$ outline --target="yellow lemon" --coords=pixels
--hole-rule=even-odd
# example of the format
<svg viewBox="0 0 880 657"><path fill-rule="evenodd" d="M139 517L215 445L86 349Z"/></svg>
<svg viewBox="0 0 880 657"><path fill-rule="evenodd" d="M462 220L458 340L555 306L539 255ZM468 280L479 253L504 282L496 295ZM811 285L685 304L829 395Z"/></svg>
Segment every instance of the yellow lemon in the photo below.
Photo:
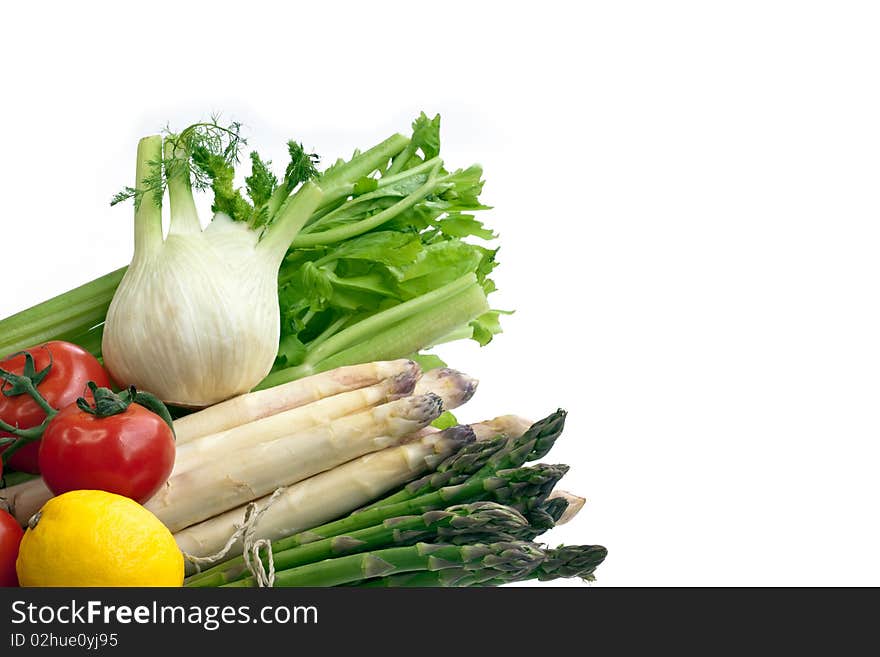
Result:
<svg viewBox="0 0 880 657"><path fill-rule="evenodd" d="M182 586L184 574L183 557L168 529L150 512L131 499L104 491L75 490L50 499L31 520L20 545L17 568L20 586L110 587L165 586Z"/></svg>

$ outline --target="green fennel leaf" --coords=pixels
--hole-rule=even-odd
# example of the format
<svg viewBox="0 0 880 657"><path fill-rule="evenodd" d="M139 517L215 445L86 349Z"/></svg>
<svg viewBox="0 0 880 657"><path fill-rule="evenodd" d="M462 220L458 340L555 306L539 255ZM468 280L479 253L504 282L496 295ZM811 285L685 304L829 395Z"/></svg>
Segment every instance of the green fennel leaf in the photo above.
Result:
<svg viewBox="0 0 880 657"><path fill-rule="evenodd" d="M213 152L201 144L195 144L191 153L192 171L200 171L203 176L210 180L210 186L214 195L212 206L212 211L226 213L232 220L245 222L249 221L253 213L253 207L243 197L240 190L234 187L235 170L233 163L229 162L223 154Z"/></svg>
<svg viewBox="0 0 880 657"><path fill-rule="evenodd" d="M278 184L277 178L270 170L271 161L264 162L256 151L252 151L250 155L252 166L252 172L250 176L245 178L245 182L248 195L251 199L255 207L261 207L268 203Z"/></svg>
<svg viewBox="0 0 880 657"><path fill-rule="evenodd" d="M252 165L251 175L245 178L247 192L253 203L253 210L248 222L251 227L256 228L268 225L273 219L269 204L278 186L277 177L269 170L270 161L264 162L256 151L250 153Z"/></svg>
<svg viewBox="0 0 880 657"><path fill-rule="evenodd" d="M239 151L247 143L241 134L241 123L233 122L226 126L220 125L216 116L209 122L196 123L175 134L166 129L165 139L166 155L163 161L164 176L171 176L188 172L193 190L213 189L215 178L221 174L227 175L239 163Z"/></svg>
<svg viewBox="0 0 880 657"><path fill-rule="evenodd" d="M286 169L283 182L284 187L290 192L298 185L306 181L318 176L317 166L320 160L319 156L313 153L307 153L301 143L290 140L288 143L288 150L290 157L290 161Z"/></svg>
<svg viewBox="0 0 880 657"><path fill-rule="evenodd" d="M143 193L133 187L127 186L115 194L111 199L110 205L113 206L134 198L137 205L139 198L139 196Z"/></svg>

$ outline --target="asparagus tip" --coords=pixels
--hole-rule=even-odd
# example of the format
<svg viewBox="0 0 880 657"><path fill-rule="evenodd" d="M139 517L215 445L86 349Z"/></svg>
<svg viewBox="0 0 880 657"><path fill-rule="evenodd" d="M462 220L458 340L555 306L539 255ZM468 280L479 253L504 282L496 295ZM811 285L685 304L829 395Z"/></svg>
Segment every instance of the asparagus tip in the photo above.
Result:
<svg viewBox="0 0 880 657"><path fill-rule="evenodd" d="M471 427L467 425L456 425L436 433L430 438L434 454L425 457L425 462L432 471L436 469L438 465L467 445L475 442L475 436Z"/></svg>
<svg viewBox="0 0 880 657"><path fill-rule="evenodd" d="M417 415L420 415L423 421L430 422L440 416L444 410L444 401L442 397L432 392L424 394L417 394L407 398L408 400L412 400L413 407Z"/></svg>
<svg viewBox="0 0 880 657"><path fill-rule="evenodd" d="M472 398L478 386L478 381L474 378L451 368L442 367L430 370L424 373L415 386L415 394L433 392L441 397L447 410L456 408L462 405Z"/></svg>
<svg viewBox="0 0 880 657"><path fill-rule="evenodd" d="M603 563L608 553L607 549L603 546L597 545L563 545L558 548L547 550L547 557L538 569L538 579L544 581L560 578L578 577L585 580L592 580L596 568Z"/></svg>
<svg viewBox="0 0 880 657"><path fill-rule="evenodd" d="M444 440L459 445L463 445L471 443L475 441L475 434L472 428L467 425L456 425L446 429L442 432Z"/></svg>
<svg viewBox="0 0 880 657"><path fill-rule="evenodd" d="M560 490L561 491L554 491L548 496L548 500L560 498L565 500L568 504L565 510L556 522L556 525L561 525L566 523L573 519L585 505L586 499L568 492Z"/></svg>
<svg viewBox="0 0 880 657"><path fill-rule="evenodd" d="M503 415L490 420L478 423L472 425L475 431L477 440L487 440L499 435L511 437L521 437L535 422L516 415Z"/></svg>
<svg viewBox="0 0 880 657"><path fill-rule="evenodd" d="M412 393L421 375L421 372L415 362L410 363L415 367L408 367L403 371L387 379L385 384L387 388L389 397L393 400L406 396Z"/></svg>

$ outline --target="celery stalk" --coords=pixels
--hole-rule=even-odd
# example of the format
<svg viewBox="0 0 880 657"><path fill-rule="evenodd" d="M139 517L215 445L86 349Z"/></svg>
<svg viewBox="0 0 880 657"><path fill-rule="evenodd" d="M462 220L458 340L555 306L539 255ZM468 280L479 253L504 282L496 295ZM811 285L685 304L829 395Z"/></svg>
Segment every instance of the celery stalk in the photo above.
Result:
<svg viewBox="0 0 880 657"><path fill-rule="evenodd" d="M308 357L303 364L274 372L258 385L257 390L270 387L305 376L349 364L401 358L418 351L460 326L465 325L488 310L488 303L481 287L474 280L460 292L440 299L430 305L423 303L413 306L414 310L402 319L395 312L407 304L401 304L374 316L369 320L379 320L366 327L367 319L333 336L342 338L338 344L349 345L334 352L330 349L321 349L320 358ZM320 347L333 346L330 338ZM348 339L355 335L358 339Z"/></svg>
<svg viewBox="0 0 880 657"><path fill-rule="evenodd" d="M88 331L103 322L114 293L128 267L124 267L13 315L0 321L0 356L15 352L49 340L69 340Z"/></svg>

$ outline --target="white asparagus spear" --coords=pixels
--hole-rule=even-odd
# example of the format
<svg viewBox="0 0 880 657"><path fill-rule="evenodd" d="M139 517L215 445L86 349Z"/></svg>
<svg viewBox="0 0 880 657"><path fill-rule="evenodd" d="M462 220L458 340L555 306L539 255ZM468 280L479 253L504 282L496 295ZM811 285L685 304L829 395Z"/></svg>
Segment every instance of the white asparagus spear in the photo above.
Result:
<svg viewBox="0 0 880 657"><path fill-rule="evenodd" d="M227 430L290 409L306 405L326 397L369 386L418 366L411 361L403 359L392 361L381 361L338 368L267 389L238 396L174 421L177 446L199 437Z"/></svg>
<svg viewBox="0 0 880 657"><path fill-rule="evenodd" d="M396 399L411 393L421 373L415 363L410 362L410 366L398 374L370 386L331 396L224 431L204 436L178 446L172 477L219 456L226 457L236 451L281 438Z"/></svg>
<svg viewBox="0 0 880 657"><path fill-rule="evenodd" d="M215 458L218 453L226 459L232 450L253 438L255 442L264 442L280 436L277 430L284 423L270 421L281 415L288 424L280 435L285 435L316 425L322 417L328 420L383 401L382 390L386 389L389 401L395 394L395 386L402 395L420 373L416 364L407 359L341 368L299 381L313 380L309 389L315 395L327 393L346 384L352 385L370 380L370 376L386 376L379 383L326 397L288 411L208 436L203 436L181 444L180 423L196 416L205 417L215 406L174 422L178 437L176 462L172 476L185 472L194 465ZM445 409L456 408L470 399L476 389L477 381L460 372L446 368L438 368L425 373L418 381L415 392L433 392L443 399ZM7 506L18 522L24 525L53 495L39 478L0 491L0 505ZM520 434L531 424L518 416L509 415L472 425L479 439L516 431ZM187 425L186 430L191 436L196 427L208 427L213 421L209 420ZM435 431L429 426L411 435L411 440ZM216 405L229 407L247 395ZM329 373L337 374L322 381L315 380ZM276 389L251 393L263 395ZM240 419L247 414L237 413Z"/></svg>
<svg viewBox="0 0 880 657"><path fill-rule="evenodd" d="M532 426L533 422L519 416L513 415L503 415L490 420L471 425L475 432L477 441L487 440L499 435L517 438L521 436Z"/></svg>
<svg viewBox="0 0 880 657"><path fill-rule="evenodd" d="M476 389L477 381L457 371L438 368L424 373L417 384L417 389L432 391L441 396L445 409L455 408L469 400ZM19 524L24 525L53 495L41 479L37 478L0 491L0 508L8 508ZM521 436L532 423L516 415L503 415L493 419L471 425L479 441L501 434ZM210 437L204 437L182 446L179 442L172 476L187 471L195 461L201 462L215 459L204 451ZM328 417L339 417L331 407L341 399L347 399L347 404L354 404L358 394L341 393L300 407L305 413L299 418L317 418L319 413L309 407L321 405ZM374 371L390 372L388 365L396 364L397 374L388 378L405 379L414 372L418 377L418 371L412 361L402 360L388 363L370 363L377 366ZM210 440L214 455L219 453L225 458L229 456L228 448L230 443ZM432 427L427 426L412 434L406 439L415 441L438 431ZM227 432L215 434L219 436L244 435L260 436L251 432L252 427L247 426ZM377 391L374 384L369 392L364 388L364 394L375 399ZM299 425L291 424L290 430L307 427L305 422ZM337 410L354 407L343 403ZM359 366L339 370L357 370ZM400 381L401 390L408 384ZM211 411L211 407L194 415Z"/></svg>
<svg viewBox="0 0 880 657"><path fill-rule="evenodd" d="M475 438L484 440L501 434L516 437L523 435L533 423L517 415L505 415L473 424L453 427L441 432L429 426L422 428L407 439L405 444L369 454L290 486L260 517L254 540L264 538L274 540L323 523L355 510L433 469L446 458ZM207 557L220 551L244 519L247 504L175 533L175 539L182 550L195 557ZM267 495L257 501L257 512L265 507L272 495ZM229 554L239 553L242 548L240 540L231 547Z"/></svg>
<svg viewBox="0 0 880 657"><path fill-rule="evenodd" d="M219 453L225 455L252 438L262 442L339 417L409 392L417 378L415 394L433 392L443 399L445 409L454 409L469 401L478 386L476 380L460 372L446 368L431 369L419 378L420 370L413 361L402 359L339 368L267 390L240 396L175 421L178 448L173 474L180 474L202 460L212 459ZM0 491L0 506L6 507L22 526L53 496L42 480L38 478ZM479 439L517 431L519 436L531 424L524 419L509 415L472 425ZM272 430L272 423L261 424L260 420L275 417L288 423L282 434ZM209 435L198 436L199 432L210 428L228 425L234 428ZM412 434L413 439L435 431L430 426ZM292 409L261 418L260 413L269 413L286 405ZM237 423L247 421L249 417L255 419L240 427Z"/></svg>
<svg viewBox="0 0 880 657"><path fill-rule="evenodd" d="M558 526L566 523L576 516L586 503L586 499L568 492L560 490L555 490L550 493L547 499L562 498L568 502L568 506L559 519L555 524Z"/></svg>
<svg viewBox="0 0 880 657"><path fill-rule="evenodd" d="M521 437L533 423L519 416L511 415L506 415L468 425L474 432L476 440L486 440L501 435L509 437ZM415 441L440 430L430 425L407 437L407 441Z"/></svg>
<svg viewBox="0 0 880 657"><path fill-rule="evenodd" d="M171 478L165 485L145 506L174 532L268 494L280 486L286 486L365 454L397 444L407 435L427 425L442 413L442 401L436 394L407 397L282 438L211 460Z"/></svg>
<svg viewBox="0 0 880 657"><path fill-rule="evenodd" d="M477 388L478 384L477 380L461 372L450 368L443 367L433 369L423 373L415 386L414 394L424 394L431 392L440 396L444 402L444 410L456 409L471 399Z"/></svg>
<svg viewBox="0 0 880 657"><path fill-rule="evenodd" d="M314 526L357 509L435 468L440 462L474 439L486 439L502 434L515 437L521 436L534 423L514 415L505 415L470 425L456 426L442 432L430 426L424 427L407 438L405 444L369 454L293 485L260 517L256 538L277 539L305 528ZM218 553L244 518L246 509L245 505L177 532L175 537L181 549L198 558ZM256 502L258 511L266 505L271 495L267 495ZM230 553L242 550L240 543L236 543Z"/></svg>
<svg viewBox="0 0 880 657"><path fill-rule="evenodd" d="M308 404L217 433L196 438L181 445L178 437L176 457L172 476L179 474L205 461L228 456L232 451L249 445L273 440L394 399L411 392L420 374L418 366L412 361L394 361L398 373L370 386L326 397ZM6 507L22 526L53 496L40 477L17 485L0 490L0 508ZM389 371L385 364L379 363L375 371ZM174 423L176 430L181 419Z"/></svg>
<svg viewBox="0 0 880 657"><path fill-rule="evenodd" d="M435 467L440 462L474 439L473 432L468 426L458 426L439 432L435 432L416 441L371 453L299 482L287 488L260 517L256 527L255 538L274 540L316 526L345 514L377 498ZM175 538L181 550L193 556L206 557L221 550L244 519L246 506L242 506L175 533ZM242 550L241 542L236 542L227 556L233 556ZM258 511L266 505L272 495L268 495L257 501Z"/></svg>
<svg viewBox="0 0 880 657"><path fill-rule="evenodd" d="M332 396L225 431L199 438L178 447L173 476L199 465L207 459L214 458L219 454L225 457L231 452L274 440L395 399L410 393L418 395L433 393L442 398L444 410L455 409L467 402L476 390L478 382L470 376L449 368L438 368L423 374L413 361L404 361L411 365L396 375L371 386Z"/></svg>

